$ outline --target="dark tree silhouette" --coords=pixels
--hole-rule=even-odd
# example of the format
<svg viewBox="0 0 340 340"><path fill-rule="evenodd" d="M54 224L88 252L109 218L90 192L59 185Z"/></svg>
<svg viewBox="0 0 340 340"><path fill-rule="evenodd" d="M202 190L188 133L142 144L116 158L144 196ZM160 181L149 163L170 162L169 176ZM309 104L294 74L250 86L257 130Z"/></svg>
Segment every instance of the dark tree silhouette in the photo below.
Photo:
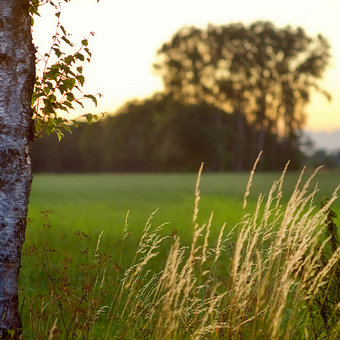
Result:
<svg viewBox="0 0 340 340"><path fill-rule="evenodd" d="M90 172L110 171L121 172L159 171L163 172L176 171L196 171L203 160L207 171L217 171L238 170L241 164L243 169L250 170L256 157L256 150L253 146L250 138L257 136L259 132L248 123L243 115L235 114L228 114L215 106L206 103L198 104L187 104L159 93L152 97L127 103L113 116L108 116L90 126L85 123L80 123L78 128L73 130L73 134L67 134L60 142L55 138L48 136L40 137L32 146L32 158L33 170L37 172L77 172L81 171ZM261 169L266 170L282 169L275 154L271 154L267 152L261 160ZM278 148L274 145L279 142L274 134L266 133L265 148L269 145ZM244 130L245 139L240 141L238 126L241 119ZM241 153L246 156L241 158Z"/></svg>
<svg viewBox="0 0 340 340"><path fill-rule="evenodd" d="M209 25L206 29L191 27L185 27L175 34L170 41L164 44L158 51L158 59L154 66L163 79L166 92L181 100L192 103L207 102L222 108L226 111L240 114L238 129L242 141L244 130L241 115L246 116L247 120L262 133L256 133L256 144L258 151L264 147L265 134L269 132L278 136L284 141L280 150L283 158L290 157L292 152L297 148L299 132L305 121L305 106L309 102L311 89L319 90L329 98L328 94L319 87L317 82L327 67L330 57L328 41L321 35L311 39L303 29L290 27L278 28L268 21L259 21L247 26L239 23L222 26Z"/></svg>

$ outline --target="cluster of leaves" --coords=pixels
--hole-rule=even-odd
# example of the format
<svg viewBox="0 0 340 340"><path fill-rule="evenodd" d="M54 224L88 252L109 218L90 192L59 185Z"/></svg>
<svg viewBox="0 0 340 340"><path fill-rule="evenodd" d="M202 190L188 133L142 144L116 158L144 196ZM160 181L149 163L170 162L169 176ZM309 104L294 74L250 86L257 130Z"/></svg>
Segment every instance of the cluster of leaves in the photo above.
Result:
<svg viewBox="0 0 340 340"><path fill-rule="evenodd" d="M50 134L55 132L60 140L63 136L63 131L70 131L70 126L73 125L77 126L77 120L73 119L67 119L62 113L67 113L77 105L84 108L83 101L89 99L97 106L97 98L102 95L83 94L81 88L83 87L85 80L83 73L84 64L91 61L92 55L88 47L88 39L81 40L80 48L76 48L65 28L60 21L61 9L61 5L48 0L44 1L35 0L31 0L30 5L30 12L32 19L32 26L34 23L33 17L39 14L39 7L45 4L48 4L54 7L57 20L56 29L55 33L52 38L52 43L49 51L43 55L38 55L36 62L37 73L35 85L31 103L33 111L34 129L34 139L40 136L44 133ZM88 113L81 116L91 123L94 119L98 119L97 115ZM66 50L71 50L71 53L67 53ZM90 36L95 33L91 32Z"/></svg>

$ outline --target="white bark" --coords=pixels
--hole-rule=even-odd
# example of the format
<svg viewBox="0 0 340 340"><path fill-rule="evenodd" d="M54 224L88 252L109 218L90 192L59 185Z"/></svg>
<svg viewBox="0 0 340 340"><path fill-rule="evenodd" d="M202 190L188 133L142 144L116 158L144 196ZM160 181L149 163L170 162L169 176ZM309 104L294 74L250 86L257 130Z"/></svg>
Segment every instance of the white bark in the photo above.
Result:
<svg viewBox="0 0 340 340"><path fill-rule="evenodd" d="M29 130L31 114L30 102L34 83L35 71L34 48L32 42L30 23L28 8L29 0L0 0L0 337L7 337L9 329L20 334L21 323L18 311L18 279L21 256L21 250L24 239L27 213L28 200L31 184L31 177L29 145Z"/></svg>

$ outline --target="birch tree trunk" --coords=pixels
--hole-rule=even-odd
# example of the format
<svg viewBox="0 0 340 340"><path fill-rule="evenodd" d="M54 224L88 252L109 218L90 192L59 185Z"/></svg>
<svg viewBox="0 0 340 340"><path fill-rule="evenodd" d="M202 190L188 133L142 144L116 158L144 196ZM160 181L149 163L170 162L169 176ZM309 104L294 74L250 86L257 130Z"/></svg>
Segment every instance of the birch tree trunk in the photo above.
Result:
<svg viewBox="0 0 340 340"><path fill-rule="evenodd" d="M0 338L12 337L17 338L21 331L21 322L18 310L18 278L21 259L21 250L25 235L28 200L31 186L31 173L29 143L29 133L31 117L31 99L35 78L35 52L32 41L30 19L28 10L29 0L0 0Z"/></svg>

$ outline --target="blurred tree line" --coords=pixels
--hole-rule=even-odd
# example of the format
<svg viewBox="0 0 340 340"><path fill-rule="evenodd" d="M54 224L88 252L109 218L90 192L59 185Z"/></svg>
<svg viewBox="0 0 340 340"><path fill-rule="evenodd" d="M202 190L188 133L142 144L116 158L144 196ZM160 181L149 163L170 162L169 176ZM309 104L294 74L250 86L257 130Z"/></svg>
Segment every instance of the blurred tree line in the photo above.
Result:
<svg viewBox="0 0 340 340"><path fill-rule="evenodd" d="M340 149L339 151L327 152L327 151L323 149L319 149L309 156L306 162L307 165L313 167L324 166L329 169L332 168L340 168Z"/></svg>
<svg viewBox="0 0 340 340"><path fill-rule="evenodd" d="M184 27L159 49L154 67L163 79L164 91L142 101L129 102L117 113L89 126L82 124L58 144L57 140L45 137L35 142L32 149L34 171L195 171L204 160L207 171L245 171L250 169L259 151L263 150L262 170L279 170L290 159L292 168L298 167L301 161L300 140L302 127L305 122L305 108L310 99L310 90L318 90L330 99L329 94L318 86L317 82L325 71L330 59L329 44L321 34L314 38L308 37L302 28L278 28L268 21L259 21L247 26L239 23L222 26L209 25L206 29Z"/></svg>
<svg viewBox="0 0 340 340"><path fill-rule="evenodd" d="M260 132L253 126L247 123L245 117L237 113L227 114L222 110L214 106L205 103L199 104L185 104L175 100L171 97L159 94L146 101L128 103L116 116L109 116L98 122L91 125L83 123L70 134L65 135L61 142L54 138L47 136L41 138L32 144L32 162L34 171L79 172L115 171L119 172L132 171L197 171L200 164L204 159L206 170L216 171L250 169L253 164L257 152L256 141ZM277 169L280 158L276 151L279 147L277 137L269 133L265 137L266 153L262 166L266 169ZM245 131L244 137L240 138L237 128L240 118L244 120L243 124ZM294 157L294 164L299 162L300 152L295 152Z"/></svg>

